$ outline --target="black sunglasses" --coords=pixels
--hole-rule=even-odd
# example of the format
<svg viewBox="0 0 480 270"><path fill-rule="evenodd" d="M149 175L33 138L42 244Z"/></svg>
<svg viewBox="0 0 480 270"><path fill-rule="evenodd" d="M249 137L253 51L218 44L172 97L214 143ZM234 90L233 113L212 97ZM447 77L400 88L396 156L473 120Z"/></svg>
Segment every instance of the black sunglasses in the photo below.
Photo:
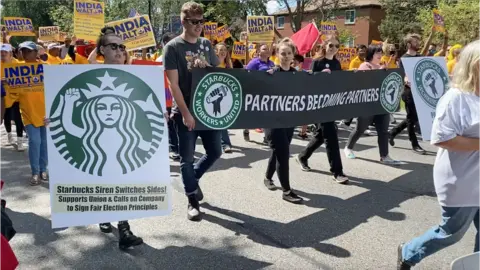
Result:
<svg viewBox="0 0 480 270"><path fill-rule="evenodd" d="M108 43L110 44L106 44L105 47L108 46L113 50L121 49L120 50L121 52L122 50L122 52L126 50L126 46L122 44L112 43Z"/></svg>
<svg viewBox="0 0 480 270"><path fill-rule="evenodd" d="M191 19L185 18L184 20L188 22L193 25L203 24L207 21L205 19L201 19L199 20L195 19Z"/></svg>
<svg viewBox="0 0 480 270"><path fill-rule="evenodd" d="M333 45L335 44L329 44L329 48L331 48L336 47L337 49L340 48L340 45L338 44Z"/></svg>

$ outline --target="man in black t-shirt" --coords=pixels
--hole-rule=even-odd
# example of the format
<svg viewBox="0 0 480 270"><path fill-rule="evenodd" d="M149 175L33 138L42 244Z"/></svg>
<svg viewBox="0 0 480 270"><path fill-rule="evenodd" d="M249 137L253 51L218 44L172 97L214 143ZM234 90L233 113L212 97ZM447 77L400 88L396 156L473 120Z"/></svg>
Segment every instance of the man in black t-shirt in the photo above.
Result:
<svg viewBox="0 0 480 270"><path fill-rule="evenodd" d="M421 154L425 154L425 150L420 147L417 137L415 133L415 126L418 121L418 117L413 97L410 83L405 75L405 89L402 95L402 99L405 103L405 107L407 114L406 119L401 122L395 127L390 131L390 140L389 138L390 145L395 146L394 140L395 136L407 128L409 139L412 146L412 150L416 153ZM405 37L405 41L407 48L407 52L401 57L420 57L423 56L417 53L420 47L421 37L416 34L409 34ZM400 62L400 67L403 68L401 61Z"/></svg>

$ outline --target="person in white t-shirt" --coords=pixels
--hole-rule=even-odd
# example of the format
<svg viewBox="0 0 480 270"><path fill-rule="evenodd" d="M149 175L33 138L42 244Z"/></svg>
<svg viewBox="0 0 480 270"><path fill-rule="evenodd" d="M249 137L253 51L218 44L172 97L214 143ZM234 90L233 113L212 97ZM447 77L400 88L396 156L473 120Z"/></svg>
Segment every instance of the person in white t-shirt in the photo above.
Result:
<svg viewBox="0 0 480 270"><path fill-rule="evenodd" d="M451 87L440 100L437 105L435 118L433 124L431 136L431 143L439 147L434 166L433 175L435 188L441 209L442 220L440 224L434 227L421 236L416 238L398 248L398 269L403 270L409 269L426 257L459 241L464 235L473 221L477 231L475 242L474 252L479 252L479 132L480 111L479 106L480 100L479 96L480 82L480 40L471 43L462 51L458 62L454 69Z"/></svg>

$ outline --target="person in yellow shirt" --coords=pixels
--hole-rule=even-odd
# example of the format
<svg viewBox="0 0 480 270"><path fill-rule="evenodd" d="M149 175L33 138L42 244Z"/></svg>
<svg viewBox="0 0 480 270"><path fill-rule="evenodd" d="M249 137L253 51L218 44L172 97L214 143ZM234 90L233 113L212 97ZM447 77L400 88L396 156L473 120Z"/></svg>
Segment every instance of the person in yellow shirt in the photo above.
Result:
<svg viewBox="0 0 480 270"><path fill-rule="evenodd" d="M380 62L385 68L390 69L398 68L397 63L397 51L395 45L393 44L384 43L383 48L382 46L383 55Z"/></svg>
<svg viewBox="0 0 480 270"><path fill-rule="evenodd" d="M460 44L455 44L457 45L452 46L449 53L448 57L447 68L449 75L452 75L453 73L454 68L457 62L458 57L460 54L462 47Z"/></svg>
<svg viewBox="0 0 480 270"><path fill-rule="evenodd" d="M349 70L355 70L359 68L359 67L365 60L367 49L367 47L366 46L362 44L357 46L357 56L353 59L351 61L349 66Z"/></svg>
<svg viewBox="0 0 480 270"><path fill-rule="evenodd" d="M30 164L32 172L32 176L30 181L30 185L39 185L42 179L44 181L48 181L47 166L48 163L47 148L46 129L44 121L46 115L45 108L44 88L39 91L25 91L20 93L19 96L20 108L29 140L29 150L28 148ZM33 42L27 41L20 44L19 47L26 63L42 63L37 60L37 45Z"/></svg>
<svg viewBox="0 0 480 270"><path fill-rule="evenodd" d="M15 143L13 137L11 133L12 129L11 121L14 120L16 127L17 141L16 143L17 147L17 151L21 152L25 150L24 145L24 141L23 134L24 126L21 118L18 99L19 99L19 94L11 91L10 87L6 84L2 85L6 91L4 99L5 104L4 124L7 134L8 145L14 145ZM17 64L13 61L12 50L12 46L9 44L2 44L0 48L1 56L1 61L2 65L12 63ZM2 67L1 72L1 78L4 79L4 70Z"/></svg>
<svg viewBox="0 0 480 270"><path fill-rule="evenodd" d="M271 51L272 49L272 54L270 58L268 59L270 60L276 65L274 66L278 66L280 65L280 61L278 57L276 55L276 44L272 44L271 49L272 47Z"/></svg>
<svg viewBox="0 0 480 270"><path fill-rule="evenodd" d="M62 61L59 56L60 56L60 53L61 45L57 43L52 43L48 45L47 50L47 55L48 57L46 61L45 62L50 65L57 65L62 63Z"/></svg>

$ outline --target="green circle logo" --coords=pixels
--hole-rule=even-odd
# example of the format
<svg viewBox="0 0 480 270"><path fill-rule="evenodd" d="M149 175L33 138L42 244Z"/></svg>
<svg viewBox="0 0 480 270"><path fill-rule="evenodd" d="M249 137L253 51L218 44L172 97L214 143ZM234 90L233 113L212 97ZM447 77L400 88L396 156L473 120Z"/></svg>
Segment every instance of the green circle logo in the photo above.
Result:
<svg viewBox="0 0 480 270"><path fill-rule="evenodd" d="M194 94L193 101L194 114L199 121L208 128L219 130L227 129L229 127L234 123L240 114L242 106L242 90L241 85L237 79L229 74L216 72L207 74L198 84Z"/></svg>
<svg viewBox="0 0 480 270"><path fill-rule="evenodd" d="M110 68L101 68L92 70L79 74L66 83L58 93L52 105L49 115L51 122L49 126L51 137L56 148L64 159L74 167L86 173L97 176L127 174L143 166L156 152L164 136L165 125L162 108L154 91L141 79L126 71Z"/></svg>
<svg viewBox="0 0 480 270"><path fill-rule="evenodd" d="M417 90L421 97L428 106L435 109L438 102L445 92L449 81L448 76L444 70L436 61L427 58L421 60L415 65L414 70L414 78L416 85Z"/></svg>
<svg viewBox="0 0 480 270"><path fill-rule="evenodd" d="M400 96L403 90L403 79L401 75L396 72L391 73L383 80L380 91L380 102L382 106L387 112L391 113L396 112L399 106L400 102Z"/></svg>

